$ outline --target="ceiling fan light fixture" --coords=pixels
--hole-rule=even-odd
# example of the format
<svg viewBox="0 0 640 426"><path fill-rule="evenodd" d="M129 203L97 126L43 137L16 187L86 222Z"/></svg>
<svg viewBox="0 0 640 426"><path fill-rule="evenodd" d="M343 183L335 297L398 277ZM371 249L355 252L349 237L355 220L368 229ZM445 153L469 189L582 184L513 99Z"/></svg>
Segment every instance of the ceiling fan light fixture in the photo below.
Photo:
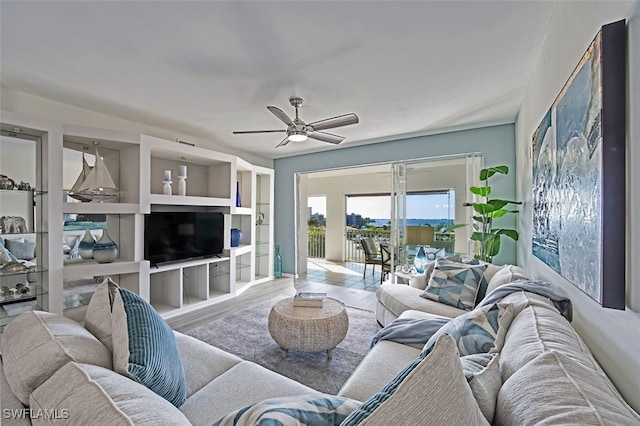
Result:
<svg viewBox="0 0 640 426"><path fill-rule="evenodd" d="M300 131L296 131L291 133L288 137L290 141L295 142L301 142L306 141L308 137L307 137L306 133Z"/></svg>

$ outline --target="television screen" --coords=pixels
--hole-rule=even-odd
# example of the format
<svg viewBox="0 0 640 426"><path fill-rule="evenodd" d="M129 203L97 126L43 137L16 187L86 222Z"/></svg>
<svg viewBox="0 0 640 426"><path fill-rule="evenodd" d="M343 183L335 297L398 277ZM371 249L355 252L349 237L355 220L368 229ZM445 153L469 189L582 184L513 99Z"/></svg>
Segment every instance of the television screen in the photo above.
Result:
<svg viewBox="0 0 640 426"><path fill-rule="evenodd" d="M161 263L183 260L208 257L221 254L223 249L224 233L224 218L222 213L216 212L152 212L145 216L145 250L144 257L154 265Z"/></svg>

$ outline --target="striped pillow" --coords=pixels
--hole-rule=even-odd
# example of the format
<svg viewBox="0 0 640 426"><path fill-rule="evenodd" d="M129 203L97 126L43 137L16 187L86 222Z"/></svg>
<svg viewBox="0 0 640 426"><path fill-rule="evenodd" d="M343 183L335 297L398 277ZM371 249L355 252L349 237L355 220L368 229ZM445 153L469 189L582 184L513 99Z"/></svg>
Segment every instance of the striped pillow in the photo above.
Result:
<svg viewBox="0 0 640 426"><path fill-rule="evenodd" d="M113 364L115 371L137 381L178 407L185 403L187 392L186 377L172 330L149 303L136 294L123 288L119 288L114 297L112 318Z"/></svg>
<svg viewBox="0 0 640 426"><path fill-rule="evenodd" d="M213 424L215 426L268 425L321 425L325 426L338 425L354 410L360 406L360 402L346 398L331 395L313 394L269 399L247 407L232 412Z"/></svg>

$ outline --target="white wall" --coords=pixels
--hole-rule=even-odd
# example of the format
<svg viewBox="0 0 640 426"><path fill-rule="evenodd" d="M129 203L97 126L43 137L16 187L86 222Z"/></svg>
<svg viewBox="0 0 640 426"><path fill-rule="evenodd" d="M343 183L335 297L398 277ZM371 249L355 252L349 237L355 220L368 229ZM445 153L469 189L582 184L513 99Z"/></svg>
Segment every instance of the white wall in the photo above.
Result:
<svg viewBox="0 0 640 426"><path fill-rule="evenodd" d="M244 151L233 149L227 146L215 144L204 135L186 134L172 129L170 122L165 129L129 121L116 117L65 104L0 86L0 109L39 118L55 121L60 123L122 131L134 133L140 133L172 141L178 139L192 143L199 147L236 155L253 164L268 167L273 167L273 161Z"/></svg>
<svg viewBox="0 0 640 426"><path fill-rule="evenodd" d="M516 123L516 156L518 172L517 188L519 199L525 201L520 219L521 238L518 251L518 261L537 278L561 283L575 304L573 325L584 339L600 363L629 403L636 411L640 411L640 180L640 173L637 166L640 162L640 87L638 76L640 72L640 1L621 1L558 2L552 18L539 61L533 71L524 102ZM531 250L532 217L531 206L532 163L529 155L532 134L558 94L586 49L601 26L628 17L629 43L628 96L627 206L627 310L619 311L603 308L532 255Z"/></svg>

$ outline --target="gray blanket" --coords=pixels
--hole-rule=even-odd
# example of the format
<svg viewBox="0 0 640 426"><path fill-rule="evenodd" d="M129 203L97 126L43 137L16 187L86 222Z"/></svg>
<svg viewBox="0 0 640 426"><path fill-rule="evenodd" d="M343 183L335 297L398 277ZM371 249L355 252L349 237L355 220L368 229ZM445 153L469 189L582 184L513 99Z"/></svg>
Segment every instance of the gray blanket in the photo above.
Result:
<svg viewBox="0 0 640 426"><path fill-rule="evenodd" d="M381 330L373 337L371 347L381 340L388 340L405 344L415 344L426 343L433 334L451 320L447 318L421 319L398 318ZM476 308L496 303L509 294L519 291L524 291L540 295L549 298L560 312L568 321L572 321L572 305L570 300L560 288L547 282L539 281L517 281L499 287L488 294Z"/></svg>

